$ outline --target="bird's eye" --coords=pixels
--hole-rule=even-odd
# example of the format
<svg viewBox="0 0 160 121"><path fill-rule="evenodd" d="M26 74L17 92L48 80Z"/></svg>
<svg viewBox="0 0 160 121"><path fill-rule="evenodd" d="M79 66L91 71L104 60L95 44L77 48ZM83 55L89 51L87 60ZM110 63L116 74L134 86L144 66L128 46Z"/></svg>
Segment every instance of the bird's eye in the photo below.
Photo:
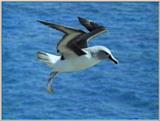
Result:
<svg viewBox="0 0 160 121"><path fill-rule="evenodd" d="M106 52L105 53L106 55L110 55Z"/></svg>
<svg viewBox="0 0 160 121"><path fill-rule="evenodd" d="M105 51L105 55L109 57L110 55L106 52Z"/></svg>

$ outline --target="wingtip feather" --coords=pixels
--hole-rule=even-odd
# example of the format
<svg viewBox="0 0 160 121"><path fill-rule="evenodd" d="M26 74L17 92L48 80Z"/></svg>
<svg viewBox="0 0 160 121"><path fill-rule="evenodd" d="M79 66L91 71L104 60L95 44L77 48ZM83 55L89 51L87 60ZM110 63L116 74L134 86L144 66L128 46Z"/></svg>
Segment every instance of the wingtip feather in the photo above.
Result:
<svg viewBox="0 0 160 121"><path fill-rule="evenodd" d="M41 20L37 20L35 21L41 23Z"/></svg>
<svg viewBox="0 0 160 121"><path fill-rule="evenodd" d="M36 20L38 23L45 24L46 22L40 20Z"/></svg>
<svg viewBox="0 0 160 121"><path fill-rule="evenodd" d="M90 21L86 19L81 17L78 17L78 20L81 22L85 22Z"/></svg>

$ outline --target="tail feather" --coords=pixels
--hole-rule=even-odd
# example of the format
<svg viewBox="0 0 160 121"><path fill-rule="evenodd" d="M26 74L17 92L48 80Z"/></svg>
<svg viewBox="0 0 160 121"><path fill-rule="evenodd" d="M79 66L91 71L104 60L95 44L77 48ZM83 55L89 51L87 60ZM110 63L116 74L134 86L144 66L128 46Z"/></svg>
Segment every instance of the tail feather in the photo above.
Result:
<svg viewBox="0 0 160 121"><path fill-rule="evenodd" d="M49 59L48 55L44 52L37 52L37 58L42 61L49 61Z"/></svg>
<svg viewBox="0 0 160 121"><path fill-rule="evenodd" d="M50 67L54 67L54 65L60 58L60 56L53 55L48 53L39 51L38 53L37 51L37 58L41 61L45 63Z"/></svg>

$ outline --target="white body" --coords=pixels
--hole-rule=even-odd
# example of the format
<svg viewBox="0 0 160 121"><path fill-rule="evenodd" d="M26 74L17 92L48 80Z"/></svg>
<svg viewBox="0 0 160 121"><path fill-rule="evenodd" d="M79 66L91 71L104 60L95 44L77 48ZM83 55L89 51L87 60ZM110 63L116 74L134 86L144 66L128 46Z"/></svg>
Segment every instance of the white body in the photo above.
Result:
<svg viewBox="0 0 160 121"><path fill-rule="evenodd" d="M89 68L95 65L101 61L102 60L100 60L95 57L94 58L92 54L91 56L90 50L91 51L96 48L92 47L89 47L91 48L87 48L83 49L87 54L80 56L76 56L72 58L63 60L59 59L62 57L54 55L48 53L44 53L46 54L48 58L43 60L44 59L39 59L45 63L55 71L53 72L68 72L77 71Z"/></svg>

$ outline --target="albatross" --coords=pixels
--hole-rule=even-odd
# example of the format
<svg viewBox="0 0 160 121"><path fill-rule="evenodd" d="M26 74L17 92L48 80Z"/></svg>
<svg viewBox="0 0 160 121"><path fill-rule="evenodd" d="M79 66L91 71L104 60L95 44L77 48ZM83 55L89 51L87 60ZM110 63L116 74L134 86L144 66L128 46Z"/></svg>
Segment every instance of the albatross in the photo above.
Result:
<svg viewBox="0 0 160 121"><path fill-rule="evenodd" d="M57 45L57 51L60 55L55 55L45 52L41 51L37 52L37 58L41 61L49 66L52 70L52 71L49 75L48 83L47 84L47 88L48 92L53 92L53 90L52 83L54 78L58 73L67 72L72 72L86 69L91 67L95 65L104 60L111 60L114 64L118 64L118 60L116 59L108 48L104 46L96 46L88 47L88 42L95 37L102 33L106 32L107 30L105 27L94 22L81 17L78 17L79 22L89 31L87 32L81 30L69 27L64 26L57 24L39 20L36 21L38 22L49 27L53 29L55 29L64 33L64 35Z"/></svg>

